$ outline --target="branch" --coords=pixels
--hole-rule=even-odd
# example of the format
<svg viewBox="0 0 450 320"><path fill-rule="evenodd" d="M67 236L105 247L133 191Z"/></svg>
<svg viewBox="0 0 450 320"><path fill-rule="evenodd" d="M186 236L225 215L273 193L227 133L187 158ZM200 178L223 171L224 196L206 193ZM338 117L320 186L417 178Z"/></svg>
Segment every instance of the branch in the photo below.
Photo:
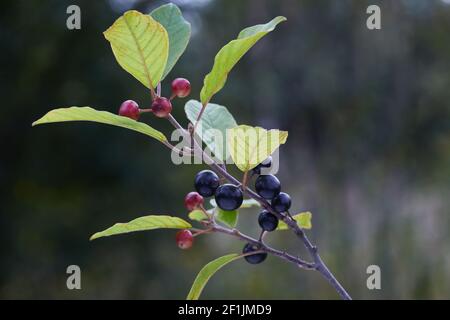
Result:
<svg viewBox="0 0 450 320"><path fill-rule="evenodd" d="M207 106L207 104L210 102L205 102L207 103L202 104L202 107L200 111L195 124L194 123L193 134L191 135L194 135L197 127Z"/></svg>
<svg viewBox="0 0 450 320"><path fill-rule="evenodd" d="M308 270L315 270L315 264L307 262L299 258L282 251L273 248L267 245L261 241L255 239L240 232L236 229L231 229L215 224L211 227L213 231L226 234L238 238L239 240L247 242L252 244L258 246L259 250L276 256L282 259L286 260L295 264L299 267Z"/></svg>
<svg viewBox="0 0 450 320"><path fill-rule="evenodd" d="M299 227L296 221L292 219L291 215L287 212L286 214L281 214L275 211L269 203L268 201L261 197L249 187L245 187L245 190L248 196L259 202L261 206L276 216L281 220L292 230L305 246L314 261L313 268L319 272L333 287L341 297L342 299L351 300L351 297L330 271L320 257L317 247L311 243L302 228ZM194 134L191 136L189 132L181 126L171 114L169 114L168 119L174 127L182 131L184 135L192 137L194 153L195 154L195 150L201 152L203 158L208 165L217 173L235 185L241 185L240 181L230 174L210 157L204 151L195 139ZM248 237L246 240L253 239ZM239 233L240 237L244 235ZM261 243L255 240L259 244ZM274 250L278 252L283 252Z"/></svg>
<svg viewBox="0 0 450 320"><path fill-rule="evenodd" d="M186 152L183 150L181 150L174 146L170 143L167 141L163 141L162 143L169 149L176 153L180 155L186 156L191 155L191 152Z"/></svg>

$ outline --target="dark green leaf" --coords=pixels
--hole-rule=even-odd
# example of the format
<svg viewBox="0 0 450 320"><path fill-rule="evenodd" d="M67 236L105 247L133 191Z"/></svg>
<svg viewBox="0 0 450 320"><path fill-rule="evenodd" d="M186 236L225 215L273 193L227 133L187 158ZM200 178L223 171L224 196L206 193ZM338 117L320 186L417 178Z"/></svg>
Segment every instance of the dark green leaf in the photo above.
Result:
<svg viewBox="0 0 450 320"><path fill-rule="evenodd" d="M172 69L187 47L190 38L191 30L191 24L184 19L180 10L176 5L170 3L157 8L149 14L166 29L169 37L169 54L166 66L163 74L160 81L162 81Z"/></svg>

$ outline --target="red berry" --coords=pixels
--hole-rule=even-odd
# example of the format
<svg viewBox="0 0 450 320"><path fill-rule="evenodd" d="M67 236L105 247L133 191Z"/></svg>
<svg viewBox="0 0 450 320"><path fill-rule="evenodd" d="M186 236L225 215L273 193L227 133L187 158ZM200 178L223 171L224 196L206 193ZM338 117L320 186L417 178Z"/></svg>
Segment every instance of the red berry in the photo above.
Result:
<svg viewBox="0 0 450 320"><path fill-rule="evenodd" d="M203 205L204 201L203 197L198 193L196 192L189 192L186 196L184 200L185 206L189 211L191 211L197 208L202 205Z"/></svg>
<svg viewBox="0 0 450 320"><path fill-rule="evenodd" d="M119 110L119 114L120 116L124 116L135 120L138 120L140 114L140 110L138 105L135 101L131 100L127 100L122 103Z"/></svg>
<svg viewBox="0 0 450 320"><path fill-rule="evenodd" d="M153 102L151 108L152 111L154 115L161 118L165 118L166 117L171 113L172 109L172 105L169 99L168 99L164 97L157 97Z"/></svg>
<svg viewBox="0 0 450 320"><path fill-rule="evenodd" d="M193 244L194 238L190 230L184 229L177 232L176 236L176 240L177 244L180 249L189 249Z"/></svg>
<svg viewBox="0 0 450 320"><path fill-rule="evenodd" d="M186 79L182 78L178 78L174 80L173 79L171 86L173 95L179 97L179 98L183 98L189 95L191 90L191 86L189 81Z"/></svg>

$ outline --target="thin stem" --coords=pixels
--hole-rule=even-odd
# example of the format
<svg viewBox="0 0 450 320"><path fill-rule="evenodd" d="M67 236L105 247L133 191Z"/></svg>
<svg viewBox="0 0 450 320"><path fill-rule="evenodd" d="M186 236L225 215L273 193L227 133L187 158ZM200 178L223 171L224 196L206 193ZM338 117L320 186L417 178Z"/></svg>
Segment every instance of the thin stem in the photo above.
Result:
<svg viewBox="0 0 450 320"><path fill-rule="evenodd" d="M213 229L205 229L201 230L193 230L195 231L193 235L193 237L195 237L203 234L207 234L213 232Z"/></svg>
<svg viewBox="0 0 450 320"><path fill-rule="evenodd" d="M157 95L154 89L155 88L150 87L151 98L152 102L156 97Z"/></svg>
<svg viewBox="0 0 450 320"><path fill-rule="evenodd" d="M157 85L156 94L158 97L161 96L161 82Z"/></svg>
<svg viewBox="0 0 450 320"><path fill-rule="evenodd" d="M244 234L243 234L236 229L230 229L216 224L212 226L213 230L217 232L226 234L235 237L240 240L247 242L258 247L261 251L269 253L295 264L299 267L307 270L311 270L315 269L315 264L307 262L299 258L282 251L273 248L267 245L262 242Z"/></svg>
<svg viewBox="0 0 450 320"><path fill-rule="evenodd" d="M167 118L172 125L177 129L181 130L184 133L188 132L186 131L188 130L184 129L172 115L173 114L169 114L167 117Z"/></svg>
<svg viewBox="0 0 450 320"><path fill-rule="evenodd" d="M262 229L259 237L259 241L262 242L263 242L264 237L266 233L267 232L263 230Z"/></svg>
<svg viewBox="0 0 450 320"><path fill-rule="evenodd" d="M215 223L215 219L214 214L210 213L205 209L203 205L200 205L200 209L207 218L209 222L214 223Z"/></svg>
<svg viewBox="0 0 450 320"><path fill-rule="evenodd" d="M243 174L242 184L241 182L242 186L242 190L243 188L244 192L247 186L248 178L248 171L245 171L244 176Z"/></svg>
<svg viewBox="0 0 450 320"><path fill-rule="evenodd" d="M190 153L187 153L182 150L181 150L174 146L166 140L166 141L161 142L167 147L167 148L180 155L190 155Z"/></svg>
<svg viewBox="0 0 450 320"><path fill-rule="evenodd" d="M195 124L194 125L193 131L192 132L192 136L194 136L196 129L200 121L209 101L203 104L202 105L202 109L200 111Z"/></svg>

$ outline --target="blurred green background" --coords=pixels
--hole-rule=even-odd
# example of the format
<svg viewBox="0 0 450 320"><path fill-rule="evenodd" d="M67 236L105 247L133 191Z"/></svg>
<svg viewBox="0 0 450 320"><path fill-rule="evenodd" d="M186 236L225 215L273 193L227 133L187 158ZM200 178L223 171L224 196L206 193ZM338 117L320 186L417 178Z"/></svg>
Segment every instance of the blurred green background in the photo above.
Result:
<svg viewBox="0 0 450 320"><path fill-rule="evenodd" d="M204 75L210 70L216 52L246 26L267 21L277 15L285 15L289 20L265 38L237 65L223 91L213 100L230 108L238 122L290 131L288 143L281 148L279 176L285 190L293 196L293 211L308 210L313 211L313 229L308 233L318 245L324 260L354 298L378 299L450 298L450 58L450 0L397 0L393 1L327 0L282 1L176 0L194 29L190 45L168 79L180 76L189 78L193 86L192 98L198 98ZM193 176L205 166L173 166L168 151L155 141L126 130L87 123L58 124L31 128L31 123L55 106L85 105L116 112L122 100L134 99L144 106L150 103L147 90L119 67L102 33L127 8L148 12L166 1L122 1L4 0L0 5L1 98L0 217L0 298L66 299L99 298L184 299L198 270L209 261L224 254L240 251L244 243L219 235L199 238L191 251L178 250L174 241L175 231L155 231L88 241L90 235L117 222L152 213L187 217L182 198L193 188ZM208 284L202 298L309 299L338 298L330 286L315 272L304 271L271 256L264 264L255 267L239 260L220 271ZM267 237L274 246L307 256L290 232ZM66 7L72 3L82 7L82 30L70 32L66 27ZM366 28L366 7L377 3L382 9L382 30L372 32ZM366 267L374 263L382 267L382 289L370 291L366 286ZM82 290L67 290L65 268L74 263L82 269ZM239 227L253 236L258 235L257 210L241 214ZM158 129L170 133L171 127L165 122L149 116L143 119ZM174 115L185 124L182 99L174 103ZM169 83L163 84L163 93L169 94Z"/></svg>

